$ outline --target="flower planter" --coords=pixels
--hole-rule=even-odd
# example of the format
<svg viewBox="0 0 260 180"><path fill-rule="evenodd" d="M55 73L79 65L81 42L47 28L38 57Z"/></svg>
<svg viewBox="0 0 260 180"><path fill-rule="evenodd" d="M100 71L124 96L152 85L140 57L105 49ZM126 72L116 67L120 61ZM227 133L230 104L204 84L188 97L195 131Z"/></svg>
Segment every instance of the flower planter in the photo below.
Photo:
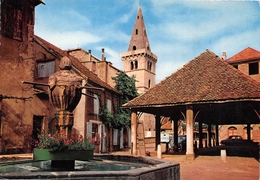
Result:
<svg viewBox="0 0 260 180"><path fill-rule="evenodd" d="M49 149L43 149L35 148L33 152L33 160L89 160L93 159L94 150L64 150L52 152L49 151Z"/></svg>

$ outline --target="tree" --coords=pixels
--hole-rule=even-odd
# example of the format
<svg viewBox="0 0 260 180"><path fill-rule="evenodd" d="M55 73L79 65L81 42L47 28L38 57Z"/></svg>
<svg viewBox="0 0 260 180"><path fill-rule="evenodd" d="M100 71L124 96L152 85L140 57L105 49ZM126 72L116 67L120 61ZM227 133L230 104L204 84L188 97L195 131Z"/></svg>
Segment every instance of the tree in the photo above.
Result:
<svg viewBox="0 0 260 180"><path fill-rule="evenodd" d="M120 72L122 73L117 74L117 76L112 78L116 82L115 89L121 92L122 96L120 97L120 101L119 105L120 107L124 104L131 100L139 95L136 88L135 84L136 80L134 76L130 77L124 72Z"/></svg>
<svg viewBox="0 0 260 180"><path fill-rule="evenodd" d="M135 84L136 81L134 76L131 77L127 76L125 72L120 72L116 77L112 77L112 79L116 81L115 89L119 91L121 95L119 99L119 105L116 110L114 114L111 113L104 107L100 109L100 116L104 124L108 124L110 127L117 128L126 127L126 128L130 127L130 121L131 123L130 115L130 111L122 108L122 105L126 103L139 95L138 94Z"/></svg>

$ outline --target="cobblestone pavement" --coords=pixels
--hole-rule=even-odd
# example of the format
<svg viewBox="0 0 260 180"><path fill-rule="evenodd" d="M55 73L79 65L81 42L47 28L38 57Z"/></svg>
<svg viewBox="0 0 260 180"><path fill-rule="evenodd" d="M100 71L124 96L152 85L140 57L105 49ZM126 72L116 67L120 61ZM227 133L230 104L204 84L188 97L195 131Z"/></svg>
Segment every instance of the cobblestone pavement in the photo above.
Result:
<svg viewBox="0 0 260 180"><path fill-rule="evenodd" d="M227 156L225 161L219 156L198 156L192 161L187 161L185 155L162 154L162 159L169 160L175 162L180 163L180 172L181 180L260 180L260 164L258 160L252 157L243 157ZM120 152L115 152L115 154L130 154L129 151L118 151ZM151 157L157 158L156 152L151 152Z"/></svg>

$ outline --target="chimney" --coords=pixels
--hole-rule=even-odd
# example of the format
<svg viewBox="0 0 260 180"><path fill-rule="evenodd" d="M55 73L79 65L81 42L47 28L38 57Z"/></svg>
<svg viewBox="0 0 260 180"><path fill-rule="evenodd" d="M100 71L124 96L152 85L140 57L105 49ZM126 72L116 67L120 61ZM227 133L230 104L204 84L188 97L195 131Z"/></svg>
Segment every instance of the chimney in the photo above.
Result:
<svg viewBox="0 0 260 180"><path fill-rule="evenodd" d="M100 60L105 61L104 54L104 48L102 48L102 59Z"/></svg>
<svg viewBox="0 0 260 180"><path fill-rule="evenodd" d="M91 56L92 56L91 54L91 50L87 51L89 52L89 61L91 61Z"/></svg>
<svg viewBox="0 0 260 180"><path fill-rule="evenodd" d="M225 60L226 60L226 52L222 52L222 59Z"/></svg>

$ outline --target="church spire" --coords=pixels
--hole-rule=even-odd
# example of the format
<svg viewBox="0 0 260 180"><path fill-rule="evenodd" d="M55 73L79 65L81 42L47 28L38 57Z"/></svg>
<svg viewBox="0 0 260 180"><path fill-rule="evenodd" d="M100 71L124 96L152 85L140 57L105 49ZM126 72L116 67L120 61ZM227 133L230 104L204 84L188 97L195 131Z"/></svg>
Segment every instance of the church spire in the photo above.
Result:
<svg viewBox="0 0 260 180"><path fill-rule="evenodd" d="M128 49L128 51L130 51L140 49L145 49L150 51L150 47L147 35L144 21L142 13L141 6L139 5L137 14L136 19L132 33L131 39L130 42Z"/></svg>

